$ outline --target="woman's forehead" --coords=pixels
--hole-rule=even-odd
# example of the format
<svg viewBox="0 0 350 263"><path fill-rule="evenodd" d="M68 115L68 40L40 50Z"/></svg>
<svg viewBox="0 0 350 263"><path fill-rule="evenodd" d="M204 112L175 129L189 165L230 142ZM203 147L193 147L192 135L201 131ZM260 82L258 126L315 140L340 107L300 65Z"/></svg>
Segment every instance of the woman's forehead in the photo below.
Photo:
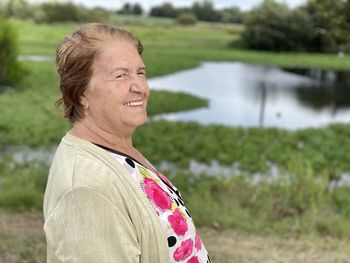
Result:
<svg viewBox="0 0 350 263"><path fill-rule="evenodd" d="M115 42L110 42L102 45L99 49L99 54L96 59L95 64L95 69L99 70L98 69L109 72L114 72L118 70L130 70L142 68L146 68L134 44L126 41L117 42L113 41Z"/></svg>

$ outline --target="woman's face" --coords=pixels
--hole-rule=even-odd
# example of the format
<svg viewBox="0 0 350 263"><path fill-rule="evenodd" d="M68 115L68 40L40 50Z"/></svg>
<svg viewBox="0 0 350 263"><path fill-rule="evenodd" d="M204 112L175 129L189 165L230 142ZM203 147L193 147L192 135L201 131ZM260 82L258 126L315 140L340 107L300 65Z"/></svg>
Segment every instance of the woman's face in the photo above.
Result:
<svg viewBox="0 0 350 263"><path fill-rule="evenodd" d="M93 71L89 87L82 100L87 107L87 115L84 120L90 122L102 129L106 132L119 135L127 135L133 132L136 127L141 125L146 122L147 118L146 106L149 95L149 88L146 77L145 66L134 45L126 41L111 41L101 46L99 50L99 54L94 64Z"/></svg>

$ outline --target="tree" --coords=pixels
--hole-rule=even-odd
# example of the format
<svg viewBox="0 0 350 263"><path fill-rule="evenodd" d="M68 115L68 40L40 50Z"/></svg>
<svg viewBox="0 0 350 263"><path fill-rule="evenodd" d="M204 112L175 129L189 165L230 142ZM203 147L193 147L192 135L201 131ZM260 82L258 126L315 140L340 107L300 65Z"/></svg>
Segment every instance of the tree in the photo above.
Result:
<svg viewBox="0 0 350 263"><path fill-rule="evenodd" d="M214 9L213 4L210 0L204 0L201 2L195 2L192 7L192 11L196 16L199 20L210 21L220 21L221 17L221 14L217 11Z"/></svg>
<svg viewBox="0 0 350 263"><path fill-rule="evenodd" d="M307 50L310 43L313 38L313 29L310 18L307 13L301 10L290 10L286 4L278 3L273 0L264 0L262 4L247 14L245 20L245 29L242 34L243 41L248 48L265 50L280 51L296 51Z"/></svg>
<svg viewBox="0 0 350 263"><path fill-rule="evenodd" d="M78 22L80 21L79 14L80 12L78 7L72 3L68 2L69 3L43 3L41 6L41 10L42 8L44 14L43 21L40 22L44 22L51 23L58 22L64 22L71 21Z"/></svg>
<svg viewBox="0 0 350 263"><path fill-rule="evenodd" d="M140 4L136 3L136 5L135 3L132 9L132 13L135 15L142 15L143 11L143 10Z"/></svg>
<svg viewBox="0 0 350 263"><path fill-rule="evenodd" d="M177 12L176 11L172 5L171 3L165 3L160 6L156 6L152 8L150 12L150 16L165 17L175 18L177 16Z"/></svg>
<svg viewBox="0 0 350 263"><path fill-rule="evenodd" d="M222 10L222 21L226 23L243 23L244 18L244 14L240 9L239 7L229 7L231 8L226 8Z"/></svg>
<svg viewBox="0 0 350 263"><path fill-rule="evenodd" d="M333 52L338 51L339 47L349 41L348 25L347 21L349 18L350 5L348 0L347 1L341 0L309 0L304 8L310 15L315 29L315 36L312 45L314 51L325 52Z"/></svg>
<svg viewBox="0 0 350 263"><path fill-rule="evenodd" d="M131 7L130 3L125 3L121 9L116 13L121 14L130 14L131 12Z"/></svg>

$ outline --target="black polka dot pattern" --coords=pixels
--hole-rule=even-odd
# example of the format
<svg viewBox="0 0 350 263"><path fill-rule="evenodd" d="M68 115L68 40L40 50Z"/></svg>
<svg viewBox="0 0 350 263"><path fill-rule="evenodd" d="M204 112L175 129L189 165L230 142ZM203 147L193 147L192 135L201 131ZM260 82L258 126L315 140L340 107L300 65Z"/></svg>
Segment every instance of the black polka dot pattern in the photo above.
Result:
<svg viewBox="0 0 350 263"><path fill-rule="evenodd" d="M184 203L182 199L180 197L178 200L180 204L184 206Z"/></svg>
<svg viewBox="0 0 350 263"><path fill-rule="evenodd" d="M134 161L127 157L128 158L125 158L126 163L128 164L133 168L135 168L135 164Z"/></svg>
<svg viewBox="0 0 350 263"><path fill-rule="evenodd" d="M173 247L177 242L177 240L175 236L169 236L167 239L168 243L168 247Z"/></svg>

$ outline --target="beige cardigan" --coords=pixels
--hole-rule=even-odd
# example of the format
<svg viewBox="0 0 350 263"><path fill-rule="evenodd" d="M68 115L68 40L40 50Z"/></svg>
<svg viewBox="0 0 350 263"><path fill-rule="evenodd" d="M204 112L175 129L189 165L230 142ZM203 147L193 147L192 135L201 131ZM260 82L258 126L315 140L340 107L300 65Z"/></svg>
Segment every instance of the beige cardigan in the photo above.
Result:
<svg viewBox="0 0 350 263"><path fill-rule="evenodd" d="M169 263L169 252L166 239L160 222L151 204L136 182L125 169L104 150L89 142L68 134L66 134L59 145L50 169L44 200L44 214L45 222L44 227L47 243L47 263L112 263L116 262L125 263Z"/></svg>

